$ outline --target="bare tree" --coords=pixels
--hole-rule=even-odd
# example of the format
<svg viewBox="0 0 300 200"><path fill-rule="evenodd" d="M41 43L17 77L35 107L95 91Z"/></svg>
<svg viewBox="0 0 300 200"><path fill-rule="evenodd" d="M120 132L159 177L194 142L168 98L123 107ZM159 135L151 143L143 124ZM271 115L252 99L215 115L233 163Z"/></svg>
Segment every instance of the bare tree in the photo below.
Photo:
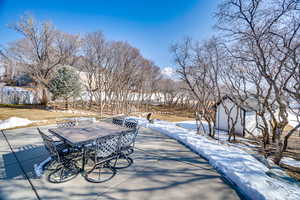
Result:
<svg viewBox="0 0 300 200"><path fill-rule="evenodd" d="M104 70L107 66L108 50L106 42L102 33L99 30L98 32L88 33L82 40L82 50L83 54L80 60L80 66L84 73L85 79L85 87L89 97L89 108L91 108L93 100L95 99L95 95L100 91L100 95L98 97L100 104L100 111L102 111L103 106L102 95L104 88L106 82L102 80L104 77Z"/></svg>
<svg viewBox="0 0 300 200"><path fill-rule="evenodd" d="M50 22L39 23L31 15L25 15L21 17L20 21L15 24L10 26L15 31L23 36L23 39L13 43L8 47L6 58L15 63L22 68L21 70L28 74L36 82L43 92L42 103L47 104L48 100L48 91L47 87L49 82L57 67L66 64L72 64L78 45L78 37L57 31Z"/></svg>
<svg viewBox="0 0 300 200"><path fill-rule="evenodd" d="M216 39L213 39L202 44L198 43L194 43L191 39L187 38L180 44L176 44L171 47L171 50L173 54L175 59L175 63L178 68L177 72L182 80L185 81L194 97L197 99L198 103L197 102L198 107L197 112L200 115L199 120L204 119L208 124L208 134L214 138L215 132L215 111L212 106L220 99L219 84L219 78L218 76L221 63L220 48L217 43ZM205 133L204 125L200 123L202 126Z"/></svg>
<svg viewBox="0 0 300 200"><path fill-rule="evenodd" d="M272 0L266 1L258 0L249 0L245 1L237 0L228 0L220 5L217 15L219 21L217 26L221 30L225 32L230 39L227 43L232 46L234 43L239 45L233 46L232 55L235 59L242 61L244 67L253 66L253 70L258 73L261 82L268 91L265 91L268 95L264 98L262 106L270 116L271 120L270 124L272 128L273 139L276 145L275 163L279 163L284 149L282 138L284 129L288 123L288 101L287 95L283 88L286 88L290 76L286 72L286 66L289 65L289 61L294 53L299 47L298 39L300 24L299 15L298 2L294 0L280 1ZM279 108L275 113L273 105ZM258 102L261 103L260 99L257 95Z"/></svg>

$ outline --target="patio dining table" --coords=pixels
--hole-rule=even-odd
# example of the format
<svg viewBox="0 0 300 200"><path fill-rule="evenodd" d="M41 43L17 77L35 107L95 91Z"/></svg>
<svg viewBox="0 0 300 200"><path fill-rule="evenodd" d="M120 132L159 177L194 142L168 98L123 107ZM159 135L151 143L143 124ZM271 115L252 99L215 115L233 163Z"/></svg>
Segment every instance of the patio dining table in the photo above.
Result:
<svg viewBox="0 0 300 200"><path fill-rule="evenodd" d="M124 131L128 131L129 129L125 127L118 126L110 123L104 122L99 122L91 124L82 126L49 129L49 132L56 136L68 144L73 147L78 147L82 149L82 166L81 171L84 171L85 159L85 145L91 144L94 141L99 138L114 134L119 134L123 132Z"/></svg>

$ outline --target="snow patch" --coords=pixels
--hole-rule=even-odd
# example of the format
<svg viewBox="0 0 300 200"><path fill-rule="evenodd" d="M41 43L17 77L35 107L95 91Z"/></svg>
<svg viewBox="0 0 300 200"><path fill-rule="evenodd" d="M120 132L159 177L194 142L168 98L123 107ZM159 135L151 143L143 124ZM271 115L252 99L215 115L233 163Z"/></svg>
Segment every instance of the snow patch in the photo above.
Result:
<svg viewBox="0 0 300 200"><path fill-rule="evenodd" d="M294 167L300 168L300 161L298 160L296 160L292 158L287 157L283 157L281 160L281 163Z"/></svg>
<svg viewBox="0 0 300 200"><path fill-rule="evenodd" d="M11 117L5 120L0 120L0 130L3 129L5 129L12 128L20 126L25 126L30 124L34 122L25 118Z"/></svg>
<svg viewBox="0 0 300 200"><path fill-rule="evenodd" d="M34 164L34 169L35 173L38 177L42 176L43 172L43 169L44 165L51 161L51 157L48 157L47 159L42 162L38 164Z"/></svg>
<svg viewBox="0 0 300 200"><path fill-rule="evenodd" d="M178 126L186 129L197 130L197 126L196 121L184 121L176 123L177 127Z"/></svg>
<svg viewBox="0 0 300 200"><path fill-rule="evenodd" d="M296 127L300 122L300 116L299 112L298 114L290 112L289 111L288 116L289 125L293 126L291 127Z"/></svg>

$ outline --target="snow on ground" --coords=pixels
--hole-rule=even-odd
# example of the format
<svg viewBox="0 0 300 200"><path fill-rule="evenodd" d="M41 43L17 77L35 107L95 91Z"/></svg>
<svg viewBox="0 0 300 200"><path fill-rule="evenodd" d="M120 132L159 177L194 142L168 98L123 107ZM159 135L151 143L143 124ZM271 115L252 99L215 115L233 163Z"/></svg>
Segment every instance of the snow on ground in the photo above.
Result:
<svg viewBox="0 0 300 200"><path fill-rule="evenodd" d="M292 158L287 157L283 157L281 161L281 163L294 167L300 168L300 161L296 160Z"/></svg>
<svg viewBox="0 0 300 200"><path fill-rule="evenodd" d="M56 112L67 113L75 114L84 115L93 115L96 113L94 112L89 111L77 110L70 110L72 109L68 110L52 110L52 109L48 111L52 112Z"/></svg>
<svg viewBox="0 0 300 200"><path fill-rule="evenodd" d="M11 117L5 120L0 120L0 130L3 129L4 129L12 128L20 126L25 126L30 124L34 122L33 121L23 118L13 117Z"/></svg>
<svg viewBox="0 0 300 200"><path fill-rule="evenodd" d="M245 128L255 136L259 136L261 135L261 131L257 128L256 123L257 123L256 120L256 116L255 112L246 112L245 121L246 121ZM262 123L262 122L259 117L258 119L258 123ZM270 116L268 115L265 116L268 120Z"/></svg>
<svg viewBox="0 0 300 200"><path fill-rule="evenodd" d="M197 125L195 121L184 121L180 122L177 122L176 125L178 126L186 129L197 130Z"/></svg>
<svg viewBox="0 0 300 200"><path fill-rule="evenodd" d="M296 127L300 122L300 117L298 113L298 117L297 119L297 114L295 113L289 112L288 117L289 125L293 126L291 127Z"/></svg>
<svg viewBox="0 0 300 200"><path fill-rule="evenodd" d="M93 123L97 122L96 118L92 117L76 117L72 118L63 118L66 120L74 120L80 123L80 122Z"/></svg>
<svg viewBox="0 0 300 200"><path fill-rule="evenodd" d="M251 143L248 143L252 141L248 139L243 137L238 137L237 135L237 140L241 141L243 143L231 143L227 142L228 137L228 133L225 131L219 130L215 130L216 132L216 137L220 142L225 143L232 146L235 146L243 148L249 148L249 149L258 147L258 146ZM196 121L183 121L181 122L177 122L176 125L183 128L190 130L196 131L197 130L197 126ZM203 125L206 131L208 131L208 126L207 122L203 121L202 120L202 125Z"/></svg>
<svg viewBox="0 0 300 200"><path fill-rule="evenodd" d="M43 169L44 165L45 165L49 162L51 161L51 157L49 157L42 162L38 164L34 164L34 169L35 173L38 177L42 176L43 172Z"/></svg>
<svg viewBox="0 0 300 200"><path fill-rule="evenodd" d="M147 120L143 119L144 118L129 117L131 119L137 119L140 126L147 127L166 135L179 141L191 148L197 153L207 159L212 166L237 186L242 193L250 199L257 200L300 200L300 189L297 185L291 184L269 176L266 174L269 170L265 165L246 152L236 147L219 144L217 141L210 139L204 136L199 135L193 130L176 126L176 123L162 121L155 121L154 124L147 123ZM177 123L177 125L192 128L192 123L190 122Z"/></svg>

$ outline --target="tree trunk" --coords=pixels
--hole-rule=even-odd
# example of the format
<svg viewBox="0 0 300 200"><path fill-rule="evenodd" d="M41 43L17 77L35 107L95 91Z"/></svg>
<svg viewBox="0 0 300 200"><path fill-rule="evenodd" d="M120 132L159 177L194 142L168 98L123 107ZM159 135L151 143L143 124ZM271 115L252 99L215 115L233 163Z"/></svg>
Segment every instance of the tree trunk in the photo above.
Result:
<svg viewBox="0 0 300 200"><path fill-rule="evenodd" d="M270 123L272 128L272 143L275 143L276 141L276 131L278 128L276 124L272 125L272 123Z"/></svg>
<svg viewBox="0 0 300 200"><path fill-rule="evenodd" d="M283 150L283 146L280 136L282 134L283 130L283 128L277 126L276 130L275 131L275 137L276 147L276 151L274 159L274 163L278 165L279 165L280 162L282 157Z"/></svg>
<svg viewBox="0 0 300 200"><path fill-rule="evenodd" d="M216 130L215 132L216 123L215 125L215 120L213 120L213 126L212 133L212 137L215 138L215 134Z"/></svg>
<svg viewBox="0 0 300 200"><path fill-rule="evenodd" d="M90 96L89 101L89 107L88 105L90 111L92 107L93 97L91 92L90 91L89 98Z"/></svg>
<svg viewBox="0 0 300 200"><path fill-rule="evenodd" d="M295 131L296 133L296 131L300 126L300 122L299 124L289 131L288 134L284 137L284 141L282 149L283 148L282 152L283 151L284 153L287 149L289 136L290 137Z"/></svg>
<svg viewBox="0 0 300 200"><path fill-rule="evenodd" d="M68 110L69 109L69 105L68 98L66 98L65 101L65 109Z"/></svg>
<svg viewBox="0 0 300 200"><path fill-rule="evenodd" d="M43 87L42 89L42 93L41 104L45 106L47 106L49 101L48 92L47 88Z"/></svg>

